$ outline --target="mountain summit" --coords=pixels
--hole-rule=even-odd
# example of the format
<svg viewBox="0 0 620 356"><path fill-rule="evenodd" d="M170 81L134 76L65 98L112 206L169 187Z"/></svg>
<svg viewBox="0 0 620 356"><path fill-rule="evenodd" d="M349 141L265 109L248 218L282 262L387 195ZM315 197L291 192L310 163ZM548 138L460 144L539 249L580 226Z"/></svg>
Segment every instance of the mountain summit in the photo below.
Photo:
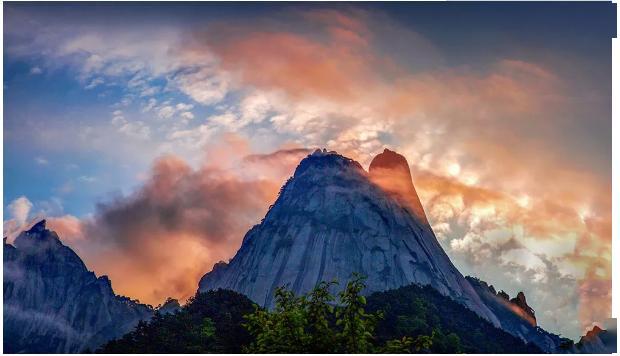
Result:
<svg viewBox="0 0 620 356"><path fill-rule="evenodd" d="M73 353L95 348L112 338L118 337L130 330L141 320L150 318L153 312L150 307L117 295L113 292L110 280L105 276L98 277L88 270L78 255L70 248L62 244L56 233L46 228L46 221L42 220L16 238L13 245L7 244L5 239L3 245L4 268L3 273L3 300L4 312L3 317L4 333L3 341L4 351L8 353Z"/></svg>
<svg viewBox="0 0 620 356"><path fill-rule="evenodd" d="M285 285L297 294L308 292L319 282L337 280L343 285L355 271L366 276L367 293L397 288L414 283L431 286L465 305L496 325L500 322L480 299L476 292L455 267L441 247L428 223L412 182L408 164L403 156L388 150L377 156L370 165L370 172L366 172L358 162L331 151L317 150L300 162L293 176L283 186L277 199L260 224L253 227L246 235L239 250L229 263L220 262L200 280L199 287L201 291L221 288L234 290L246 295L259 304L268 307L273 306L274 289Z"/></svg>
<svg viewBox="0 0 620 356"><path fill-rule="evenodd" d="M404 206L409 209L418 220L424 224L428 224L427 218L414 186L408 163L405 157L397 153L386 148L383 152L375 157L371 162L369 168L369 172L371 180L385 191L389 193Z"/></svg>

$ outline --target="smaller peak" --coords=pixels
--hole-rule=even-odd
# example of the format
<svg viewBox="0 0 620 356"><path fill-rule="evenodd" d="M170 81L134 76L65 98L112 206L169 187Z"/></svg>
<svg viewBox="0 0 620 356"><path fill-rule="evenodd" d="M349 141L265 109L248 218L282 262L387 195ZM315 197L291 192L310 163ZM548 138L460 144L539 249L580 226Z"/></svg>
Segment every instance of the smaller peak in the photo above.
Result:
<svg viewBox="0 0 620 356"><path fill-rule="evenodd" d="M17 236L14 242L14 246L18 248L26 248L26 246L35 246L39 245L48 247L57 245L61 244L58 237L56 233L47 229L46 226L46 220L42 219L33 225L29 230L25 230Z"/></svg>
<svg viewBox="0 0 620 356"><path fill-rule="evenodd" d="M591 330L586 333L586 337L592 337L599 334L600 333L604 330L597 325L594 325L594 326Z"/></svg>
<svg viewBox="0 0 620 356"><path fill-rule="evenodd" d="M164 303L160 305L157 309L161 314L168 314L173 313L181 309L181 306L178 300L170 297L168 297Z"/></svg>
<svg viewBox="0 0 620 356"><path fill-rule="evenodd" d="M400 169L405 173L410 176L410 172L408 163L405 157L398 153L387 148L385 148L383 152L374 157L370 164L369 169L371 172L377 169Z"/></svg>
<svg viewBox="0 0 620 356"><path fill-rule="evenodd" d="M521 290L514 299L510 299L510 302L518 307L533 320L533 323L537 322L536 321L535 311L528 305L526 299L525 295Z"/></svg>
<svg viewBox="0 0 620 356"><path fill-rule="evenodd" d="M42 219L31 227L27 232L28 233L40 233L46 230L46 220L44 219Z"/></svg>
<svg viewBox="0 0 620 356"><path fill-rule="evenodd" d="M112 283L110 279L107 275L103 275L97 278L97 280L105 286L111 289L112 287Z"/></svg>

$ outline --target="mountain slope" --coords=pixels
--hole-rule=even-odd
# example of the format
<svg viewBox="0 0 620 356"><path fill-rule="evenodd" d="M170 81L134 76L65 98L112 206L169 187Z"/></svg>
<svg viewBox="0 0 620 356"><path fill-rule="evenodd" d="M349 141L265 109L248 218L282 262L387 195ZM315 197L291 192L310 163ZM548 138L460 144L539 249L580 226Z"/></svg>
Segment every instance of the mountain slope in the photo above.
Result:
<svg viewBox="0 0 620 356"><path fill-rule="evenodd" d="M253 227L246 235L238 252L229 263L219 263L200 280L199 291L221 288L231 289L246 295L261 306L273 306L273 293L276 287L286 285L297 294L308 292L320 281L338 280L344 284L354 271L366 275L366 293L391 289L414 283L428 285L460 302L494 324L499 325L497 318L481 301L478 295L451 262L437 241L426 219L412 184L408 166L404 157L387 150L371 164L372 168L370 175L357 162L332 152L318 150L301 161L292 178L284 185L278 198L261 223Z"/></svg>
<svg viewBox="0 0 620 356"><path fill-rule="evenodd" d="M120 338L110 341L97 350L98 353L182 353L241 353L243 346L247 346L252 340L251 336L241 323L247 322L243 317L255 311L255 305L246 297L230 290L218 290L205 293L198 293L184 305L173 311L159 309L153 318L147 322L142 322L132 331Z"/></svg>
<svg viewBox="0 0 620 356"><path fill-rule="evenodd" d="M596 325L583 336L580 338L579 342L566 349L566 353L586 353L595 354L617 353L617 328L615 319L608 319L604 329Z"/></svg>
<svg viewBox="0 0 620 356"><path fill-rule="evenodd" d="M460 304L447 297L442 295L429 286L410 285L393 290L372 293L367 299L367 311L372 312L381 311L383 315L377 326L377 336L380 341L392 339L399 339L405 336L416 337L420 335L431 335L434 331L437 336L430 351L434 353L542 353L541 349L532 343L526 344L522 339L494 326Z"/></svg>
<svg viewBox="0 0 620 356"><path fill-rule="evenodd" d="M367 297L366 313L373 314L379 311L382 316L378 319L373 332L373 343L379 350L390 340L400 340L406 336L415 340L419 337L430 337L431 344L424 351L435 353L541 353L540 349L494 326L451 298L442 295L430 286L410 285L393 290L373 293ZM111 341L97 351L103 353L176 353L200 352L217 353L238 353L258 340L241 324L248 322L244 315L253 314L255 305L244 296L232 291L222 289L198 294L175 313L158 313L147 323L141 323L135 330L116 340ZM297 317L297 325L305 325L305 335L313 342L314 352L334 352L346 347L334 339L325 345L321 343L325 335L318 333L312 320L306 325L300 319L308 322L308 310L299 304L294 303ZM298 336L296 327L279 331L285 336L272 339L268 347L292 352L291 348L299 350L297 345L293 346L288 342ZM338 333L340 327L334 314L326 318L331 335ZM212 326L208 335L201 333L206 324ZM305 352L312 352L306 345Z"/></svg>
<svg viewBox="0 0 620 356"><path fill-rule="evenodd" d="M29 230L20 234L12 245L3 242L4 268L4 351L8 353L69 353L82 351L86 348L94 348L110 339L124 334L136 325L139 320L149 318L152 314L151 308L114 294L109 279L105 276L97 278L93 272L88 271L81 259L72 250L61 243L56 233L45 228L44 219Z"/></svg>
<svg viewBox="0 0 620 356"><path fill-rule="evenodd" d="M533 343L546 352L557 352L560 345L570 340L548 332L536 325L535 312L528 306L523 293L519 293L517 297L512 299L503 291L496 292L493 286L489 286L486 282L468 276L467 279L479 295L485 304L490 308L500 321L501 328L522 339Z"/></svg>

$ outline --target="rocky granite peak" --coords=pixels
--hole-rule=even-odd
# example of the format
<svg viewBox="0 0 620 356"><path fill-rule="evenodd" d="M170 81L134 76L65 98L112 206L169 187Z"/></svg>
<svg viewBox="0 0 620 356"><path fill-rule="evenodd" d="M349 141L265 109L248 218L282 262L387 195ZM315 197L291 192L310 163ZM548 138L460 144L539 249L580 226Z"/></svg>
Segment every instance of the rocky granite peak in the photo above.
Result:
<svg viewBox="0 0 620 356"><path fill-rule="evenodd" d="M594 325L593 328L586 333L585 338L592 338L595 336L596 336L604 330L597 325Z"/></svg>
<svg viewBox="0 0 620 356"><path fill-rule="evenodd" d="M522 291L520 291L515 298L511 299L510 302L515 305L519 307L522 310L528 315L534 319L534 322L536 319L534 310L527 304L527 303L525 295Z"/></svg>
<svg viewBox="0 0 620 356"><path fill-rule="evenodd" d="M31 227L27 232L29 234L36 234L41 233L46 230L46 220L44 219L42 219Z"/></svg>
<svg viewBox="0 0 620 356"><path fill-rule="evenodd" d="M511 299L507 292L501 290L497 293L494 287L481 280L467 276L468 280L474 284L479 286L482 291L489 293L511 309L515 313L526 320L534 326L536 326L536 321L535 312L527 303L525 295L522 291L518 292L516 297Z"/></svg>
<svg viewBox="0 0 620 356"><path fill-rule="evenodd" d="M95 348L112 338L119 337L131 329L141 320L148 318L152 315L152 309L148 306L131 301L129 298L115 295L110 280L105 276L97 277L93 272L89 271L76 253L62 243L55 232L47 229L44 219L16 237L14 245L3 243L4 269L3 274L4 334L3 343L5 353L73 353Z"/></svg>
<svg viewBox="0 0 620 356"><path fill-rule="evenodd" d="M229 263L219 263L200 280L199 291L206 291L221 288L230 289L246 295L261 306L273 307L274 290L280 286L287 286L297 294L308 292L320 281L338 280L341 289L355 271L366 276L367 293L392 289L415 283L431 286L465 305L493 323L499 322L481 302L474 290L454 266L439 244L430 226L419 218L394 194L372 180L370 176L384 169L392 169L390 151L385 151L375 163L370 174L357 162L332 151L318 150L300 162L293 176L284 184L276 201L260 224L253 227L245 236L239 250ZM406 161L397 165L409 169ZM413 187L409 178L409 186Z"/></svg>
<svg viewBox="0 0 620 356"><path fill-rule="evenodd" d="M474 288L483 301L500 320L501 328L508 332L525 340L533 343L546 352L553 353L559 351L559 346L569 340L545 331L537 325L534 310L527 304L524 292L519 292L515 298L511 299L507 293L502 290L496 293L496 289L480 279L468 276L467 279Z"/></svg>
<svg viewBox="0 0 620 356"><path fill-rule="evenodd" d="M409 165L405 157L397 153L386 148L371 161L369 168L369 174L372 181L394 197L399 203L409 210L422 224L428 224L427 218L413 183Z"/></svg>
<svg viewBox="0 0 620 356"><path fill-rule="evenodd" d="M378 169L390 169L395 171L399 171L408 176L411 177L408 162L404 156L394 151L385 148L383 152L377 155L371 162L369 168L369 172Z"/></svg>
<svg viewBox="0 0 620 356"><path fill-rule="evenodd" d="M580 338L579 342L574 345L570 351L574 353L608 354L617 353L617 328L615 319L608 319L603 329L597 325L594 325L592 329L588 330L586 334Z"/></svg>

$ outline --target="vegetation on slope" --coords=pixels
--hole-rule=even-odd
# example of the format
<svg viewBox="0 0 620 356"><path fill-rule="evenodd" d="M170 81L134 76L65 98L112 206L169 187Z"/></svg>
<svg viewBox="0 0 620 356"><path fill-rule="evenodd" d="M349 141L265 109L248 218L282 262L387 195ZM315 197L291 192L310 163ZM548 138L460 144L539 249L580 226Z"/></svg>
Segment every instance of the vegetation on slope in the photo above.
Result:
<svg viewBox="0 0 620 356"><path fill-rule="evenodd" d="M271 311L259 307L241 294L226 290L221 290L199 293L177 312L163 315L158 312L150 322L142 322L130 333L105 345L97 351L107 353L236 353L240 352L263 353L395 353L422 352L445 353L541 353L539 349L497 328L460 304L428 287L413 285L390 291L375 293L367 298L361 295L364 286L362 277L355 276L337 296L330 294L330 287L336 282L323 282L307 295L297 296L282 287L276 291L276 307Z"/></svg>
<svg viewBox="0 0 620 356"><path fill-rule="evenodd" d="M148 322L141 321L133 331L116 340L111 341L97 351L104 353L241 353L243 345L248 345L252 339L247 330L243 327L244 315L250 314L255 311L255 304L242 294L228 290L217 290L204 293L198 293L187 302L180 310L173 313L163 314L156 312L155 316Z"/></svg>
<svg viewBox="0 0 620 356"><path fill-rule="evenodd" d="M379 341L418 335L431 335L432 343L430 349L431 353L542 353L540 349L532 344L526 344L520 339L496 327L459 303L441 294L430 286L411 285L394 290L374 293L368 298L367 310L370 312L383 311L383 319L379 322L376 333Z"/></svg>

